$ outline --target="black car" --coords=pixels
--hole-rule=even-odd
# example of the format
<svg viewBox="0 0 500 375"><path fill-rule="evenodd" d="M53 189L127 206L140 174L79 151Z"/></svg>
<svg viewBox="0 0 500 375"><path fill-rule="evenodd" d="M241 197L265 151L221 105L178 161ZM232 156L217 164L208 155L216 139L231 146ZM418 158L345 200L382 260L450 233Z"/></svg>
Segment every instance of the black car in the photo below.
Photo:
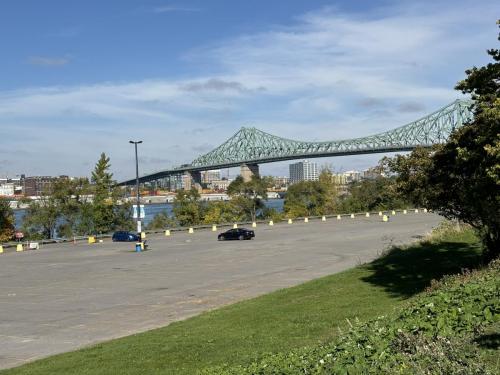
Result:
<svg viewBox="0 0 500 375"><path fill-rule="evenodd" d="M231 229L218 235L218 239L219 241L228 240L250 240L255 237L255 234L253 230L249 230L244 228L239 228L235 229Z"/></svg>
<svg viewBox="0 0 500 375"><path fill-rule="evenodd" d="M112 239L113 242L140 242L141 239L140 236L134 233L126 231L118 231L113 234Z"/></svg>

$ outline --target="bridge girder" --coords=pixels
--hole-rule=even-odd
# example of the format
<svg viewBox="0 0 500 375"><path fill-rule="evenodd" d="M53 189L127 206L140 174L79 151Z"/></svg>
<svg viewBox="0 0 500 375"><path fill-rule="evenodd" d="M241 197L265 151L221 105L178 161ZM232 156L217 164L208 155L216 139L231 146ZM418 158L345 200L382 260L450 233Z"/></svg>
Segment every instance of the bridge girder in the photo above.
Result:
<svg viewBox="0 0 500 375"><path fill-rule="evenodd" d="M195 159L191 164L170 170L154 173L140 178L141 182L151 181L187 171L199 171L232 167L248 164L258 164L297 159L375 153L380 153L400 151L410 151L419 146L427 147L445 142L453 130L461 126L472 118L472 108L473 102L469 100L457 100L424 117L403 126L381 133L365 137L344 140L321 142L309 142L293 140L273 135L254 128L242 128L230 138L213 150ZM135 183L135 180L127 180L118 185L127 185Z"/></svg>

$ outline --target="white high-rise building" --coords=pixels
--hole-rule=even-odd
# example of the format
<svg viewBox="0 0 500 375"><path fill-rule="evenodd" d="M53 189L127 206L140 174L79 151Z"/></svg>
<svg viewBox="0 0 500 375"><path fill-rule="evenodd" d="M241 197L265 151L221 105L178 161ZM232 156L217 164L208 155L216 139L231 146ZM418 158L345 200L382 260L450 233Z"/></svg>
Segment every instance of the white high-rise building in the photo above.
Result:
<svg viewBox="0 0 500 375"><path fill-rule="evenodd" d="M290 183L292 184L296 182L303 181L311 181L318 180L319 175L318 174L318 167L316 163L312 163L306 160L305 161L292 164L289 165L290 179Z"/></svg>

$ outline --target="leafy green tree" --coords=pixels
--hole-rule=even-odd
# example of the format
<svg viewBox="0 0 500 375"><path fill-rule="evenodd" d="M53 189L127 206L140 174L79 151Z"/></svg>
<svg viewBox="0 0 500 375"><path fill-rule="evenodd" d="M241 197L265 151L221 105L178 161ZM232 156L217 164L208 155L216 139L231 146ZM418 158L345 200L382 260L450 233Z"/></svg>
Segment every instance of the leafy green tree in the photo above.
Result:
<svg viewBox="0 0 500 375"><path fill-rule="evenodd" d="M290 186L287 191L284 203L284 210L287 217L293 218L298 217L315 216L335 213L339 208L339 200L337 188L332 174L327 168L320 173L318 181L301 181Z"/></svg>
<svg viewBox="0 0 500 375"><path fill-rule="evenodd" d="M0 199L0 243L8 241L13 238L14 232L14 215L13 211L10 206L8 201L4 199Z"/></svg>
<svg viewBox="0 0 500 375"><path fill-rule="evenodd" d="M112 194L113 190L113 186L112 173L109 172L110 166L110 159L102 152L100 158L97 162L91 177L93 197L93 220L95 233L105 233L110 231L113 229L115 220L115 198Z"/></svg>
<svg viewBox="0 0 500 375"><path fill-rule="evenodd" d="M181 189L177 192L176 197L173 204L173 211L175 218L179 225L183 226L200 224L202 222L203 214L203 205L200 199L200 195L197 190L193 188L194 189L188 190Z"/></svg>
<svg viewBox="0 0 500 375"><path fill-rule="evenodd" d="M254 176L246 183L240 175L228 186L227 194L231 197L233 204L242 216L255 222L258 210L262 210L265 206L263 201L267 199L267 188L272 184L272 179L265 177Z"/></svg>
<svg viewBox="0 0 500 375"><path fill-rule="evenodd" d="M167 212L160 212L154 216L153 220L148 224L146 228L149 230L152 230L165 229L173 226L175 222L165 213Z"/></svg>
<svg viewBox="0 0 500 375"><path fill-rule="evenodd" d="M27 208L26 213L23 219L23 228L29 238L38 239L51 239L55 237L57 225L61 218L62 214L59 203L52 195L51 191L42 193L42 194L38 200L31 201Z"/></svg>
<svg viewBox="0 0 500 375"><path fill-rule="evenodd" d="M474 102L472 108L474 115L473 120L452 133L448 142L436 148L434 152L428 154L418 149L408 157L401 157L394 164L394 169L399 175L399 187L404 192L412 192L433 209L449 218L458 219L471 225L480 233L486 248L485 256L488 260L500 256L500 95L500 49L492 49L487 52L493 58L493 62L479 68L475 67L466 71L467 78L457 84L456 89L471 95ZM412 189L412 182L416 183Z"/></svg>
<svg viewBox="0 0 500 375"><path fill-rule="evenodd" d="M214 224L234 222L240 221L244 220L244 215L239 208L240 206L231 200L232 201L220 201L208 202L205 212L203 222L206 224Z"/></svg>

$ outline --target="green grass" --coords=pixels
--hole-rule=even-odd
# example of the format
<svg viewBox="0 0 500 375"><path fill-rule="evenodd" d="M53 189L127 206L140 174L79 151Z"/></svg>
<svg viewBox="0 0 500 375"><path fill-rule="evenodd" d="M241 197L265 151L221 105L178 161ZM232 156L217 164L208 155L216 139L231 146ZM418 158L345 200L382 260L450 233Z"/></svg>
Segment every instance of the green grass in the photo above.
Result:
<svg viewBox="0 0 500 375"><path fill-rule="evenodd" d="M442 234L438 240L424 242L401 249L394 249L374 262L294 287L202 314L196 317L155 330L107 342L84 349L47 358L13 369L2 371L2 375L25 374L195 374L199 369L224 363L231 364L248 364L260 358L266 353L287 351L294 348L321 343L331 339L338 333L337 327L345 327L347 319L367 320L390 311L404 300L424 290L434 280L446 274L459 272L463 268L472 268L480 262L480 247L477 240L471 232L466 231L452 236Z"/></svg>

